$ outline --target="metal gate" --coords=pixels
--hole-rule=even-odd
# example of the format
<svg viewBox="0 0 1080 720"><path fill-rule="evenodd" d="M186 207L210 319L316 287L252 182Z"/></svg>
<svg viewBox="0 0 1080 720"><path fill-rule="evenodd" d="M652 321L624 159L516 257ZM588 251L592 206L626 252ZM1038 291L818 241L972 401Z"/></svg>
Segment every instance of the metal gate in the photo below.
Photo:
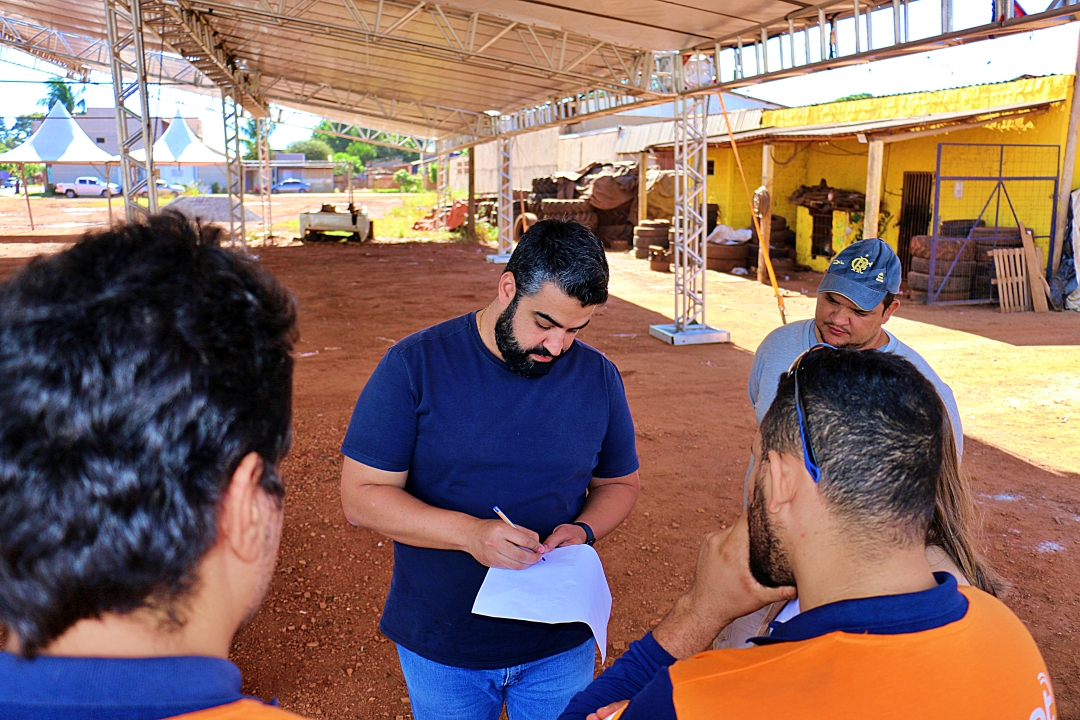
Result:
<svg viewBox="0 0 1080 720"><path fill-rule="evenodd" d="M976 144L940 143L938 147L933 220L930 236L913 236L911 248L911 270L908 274L908 283L914 294L925 293L927 304L966 304L995 302L997 297L992 260L987 253L996 248L1021 246L1020 225L1032 231L1038 245L1041 239L1049 243L1053 236L1056 209L1060 147L1056 145Z"/></svg>

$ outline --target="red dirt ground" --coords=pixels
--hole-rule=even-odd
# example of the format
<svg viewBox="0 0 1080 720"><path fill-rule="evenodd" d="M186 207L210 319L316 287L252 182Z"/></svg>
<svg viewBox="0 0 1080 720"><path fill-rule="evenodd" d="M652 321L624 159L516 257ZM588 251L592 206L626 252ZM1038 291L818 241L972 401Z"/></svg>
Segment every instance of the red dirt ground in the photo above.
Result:
<svg viewBox="0 0 1080 720"><path fill-rule="evenodd" d="M392 550L387 538L349 526L342 516L337 488L341 462L338 448L360 389L388 346L412 332L488 303L500 269L483 261L488 249L465 243L378 244L261 249L261 259L299 299L302 338L297 348L294 449L282 470L288 486L285 529L277 573L261 614L236 641L233 656L245 674L245 691L266 698L277 697L284 709L318 718L407 718L411 715L394 648L378 631L378 618L391 576ZM633 513L617 531L598 543L614 596L609 662L655 623L691 581L698 542L706 531L730 522L739 512L746 459L756 424L745 391L752 355L733 345L672 348L648 337L642 328L666 318L614 296L581 337L607 354L620 367L636 422L643 491ZM969 437L964 461L986 515L987 555L1015 587L1007 602L1029 626L1045 657L1056 686L1060 718L1080 718L1080 570L1075 559L1080 547L1080 476L1053 472ZM1035 553L1030 543L1049 523L1064 552ZM964 331L992 333L995 314L966 314ZM0 260L0 279L24 261ZM1042 344L1059 343L1058 338L1042 338Z"/></svg>

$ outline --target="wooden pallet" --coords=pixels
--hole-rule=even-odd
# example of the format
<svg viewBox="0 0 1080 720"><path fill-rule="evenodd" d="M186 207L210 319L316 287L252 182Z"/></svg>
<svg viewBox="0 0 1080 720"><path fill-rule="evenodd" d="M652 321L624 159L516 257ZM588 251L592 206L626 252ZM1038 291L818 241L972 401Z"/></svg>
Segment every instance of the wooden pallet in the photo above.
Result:
<svg viewBox="0 0 1080 720"><path fill-rule="evenodd" d="M1007 248L988 251L995 265L996 277L992 282L997 285L1001 312L1006 313L1028 311L1032 310L1031 290L1028 278L1028 267L1024 248Z"/></svg>

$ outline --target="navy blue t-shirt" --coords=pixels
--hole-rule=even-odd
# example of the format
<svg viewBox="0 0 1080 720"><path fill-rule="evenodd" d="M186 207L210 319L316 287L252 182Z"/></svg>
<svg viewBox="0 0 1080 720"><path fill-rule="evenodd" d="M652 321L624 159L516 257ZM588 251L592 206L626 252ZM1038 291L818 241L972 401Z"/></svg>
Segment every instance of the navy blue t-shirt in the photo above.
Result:
<svg viewBox="0 0 1080 720"><path fill-rule="evenodd" d="M369 379L358 400L342 448L343 454L363 464L389 472L409 471L405 490L427 504L484 519L496 519L491 507L498 505L515 523L538 533L542 541L560 524L574 521L582 509L591 477L622 477L638 470L634 431L621 378L613 363L596 350L577 340L543 378L526 378L512 372L505 363L485 347L477 329L474 312L417 332L391 347ZM447 665L472 669L504 668L537 660L577 647L591 637L585 624L543 624L473 615L470 610L488 569L465 552L420 548L396 542L394 572L380 628L391 639L423 657Z"/></svg>

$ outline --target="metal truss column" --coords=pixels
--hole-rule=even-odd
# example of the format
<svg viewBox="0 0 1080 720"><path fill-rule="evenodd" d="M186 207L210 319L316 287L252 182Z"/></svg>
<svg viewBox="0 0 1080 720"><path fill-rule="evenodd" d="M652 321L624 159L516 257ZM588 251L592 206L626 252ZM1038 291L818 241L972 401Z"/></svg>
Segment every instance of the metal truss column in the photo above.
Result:
<svg viewBox="0 0 1080 720"><path fill-rule="evenodd" d="M689 96L678 100L675 133L675 245L674 249L675 283L675 324L651 325L650 334L668 343L677 345L727 342L730 338L727 332L709 327L705 322L706 262L707 102L708 96Z"/></svg>
<svg viewBox="0 0 1080 720"><path fill-rule="evenodd" d="M122 185L127 220L131 223L157 211L158 207L151 149L154 141L148 102L141 0L104 0L115 107ZM142 162L130 155L140 142L144 148L145 158ZM136 204L136 199L145 188L148 200L148 209ZM130 49L134 58L129 62L121 54ZM129 28L122 33L121 21Z"/></svg>
<svg viewBox="0 0 1080 720"><path fill-rule="evenodd" d="M447 199L448 191L448 158L444 155L440 154L436 156L436 196L435 219L435 230L441 230L446 229L447 221L444 205Z"/></svg>
<svg viewBox="0 0 1080 720"><path fill-rule="evenodd" d="M497 253L487 257L489 262L500 263L508 262L512 251L513 231L513 190L511 174L511 138L507 136L500 136L497 140L497 151L499 163L499 181L497 201L497 218L498 240Z"/></svg>
<svg viewBox="0 0 1080 720"><path fill-rule="evenodd" d="M256 142L257 148L261 218L262 231L264 245L269 243L273 235L273 228L271 198L271 177L270 154L268 141L269 135L269 119L265 118L256 119L257 135ZM351 165L350 167L350 181L351 179Z"/></svg>
<svg viewBox="0 0 1080 720"><path fill-rule="evenodd" d="M225 87L222 90L222 101L224 128L226 190L228 203L229 227L233 247L240 246L246 248L246 229L244 201L244 176L240 136L240 121L243 110L232 95L233 89Z"/></svg>

